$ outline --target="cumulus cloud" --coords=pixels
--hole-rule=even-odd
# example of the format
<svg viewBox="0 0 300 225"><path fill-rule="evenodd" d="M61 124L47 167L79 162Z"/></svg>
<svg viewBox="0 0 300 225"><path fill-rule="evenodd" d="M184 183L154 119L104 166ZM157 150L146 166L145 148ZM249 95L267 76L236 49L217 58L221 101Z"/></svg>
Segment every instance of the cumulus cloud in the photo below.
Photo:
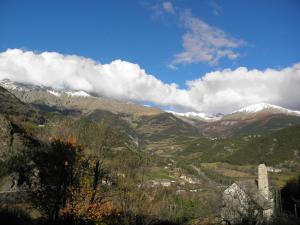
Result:
<svg viewBox="0 0 300 225"><path fill-rule="evenodd" d="M267 69L263 71L257 70L249 70L245 67L241 67L234 70L227 69L220 71L211 72L199 79L187 82L189 89L189 98L196 104L198 103L203 111L228 113L240 108L253 104L264 102L282 106L293 109L300 109L299 89L300 81L300 63L280 70L271 69Z"/></svg>
<svg viewBox="0 0 300 225"><path fill-rule="evenodd" d="M204 63L208 63L211 65L217 65L221 58L227 58L231 60L235 59L240 55L233 50L246 44L246 42L242 40L235 39L231 37L222 30L218 28L211 26L204 21L198 18L194 17L190 11L187 10L181 13L180 19L184 27L187 31L183 36L183 52L179 53L175 55L173 60L168 67L172 68L176 68L176 65L181 64Z"/></svg>
<svg viewBox="0 0 300 225"><path fill-rule="evenodd" d="M4 52L0 53L0 79L9 79L13 81L39 85L49 86L55 89L61 89L82 90L95 93L99 95L122 100L129 100L137 102L151 102L156 105L176 108L187 111L195 111L209 113L227 113L252 104L263 102L274 104L293 109L300 109L299 89L300 85L300 63L279 70L271 69L267 69L263 71L257 70L248 70L247 68L241 67L234 70L227 69L208 73L198 79L185 82L187 83L187 89L181 89L174 83L170 84L164 83L154 76L146 73L139 65L120 60L114 61L108 64L102 64L86 58L73 55L64 55L53 52L47 52L37 53L30 51L24 51L17 49L11 49Z"/></svg>
<svg viewBox="0 0 300 225"><path fill-rule="evenodd" d="M48 86L58 89L82 90L99 94L100 95L123 100L127 100L151 102L161 105L167 105L174 101L180 104L187 100L187 94L184 90L179 90L176 84L166 84L153 76L148 74L136 64L120 60L115 60L108 64L102 64L86 58L73 55L64 55L54 52L47 52L37 53L30 51L24 51L17 49L10 49L0 54L0 79L8 78L13 81ZM176 100L177 98L182 100Z"/></svg>

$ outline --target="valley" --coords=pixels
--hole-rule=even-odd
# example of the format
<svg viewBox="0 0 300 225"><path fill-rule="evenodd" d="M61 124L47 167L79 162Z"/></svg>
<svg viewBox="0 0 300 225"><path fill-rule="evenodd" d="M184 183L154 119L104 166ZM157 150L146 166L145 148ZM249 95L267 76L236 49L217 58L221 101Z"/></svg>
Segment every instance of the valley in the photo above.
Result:
<svg viewBox="0 0 300 225"><path fill-rule="evenodd" d="M0 0L0 225L300 225L300 44L300 0L225 1L219 0L112 0L108 1L58 0Z"/></svg>
<svg viewBox="0 0 300 225"><path fill-rule="evenodd" d="M279 190L291 179L297 176L300 169L300 117L296 112L279 109L273 106L265 105L260 110L250 113L244 110L206 121L196 116L189 117L172 113L168 113L154 108L87 95L71 95L66 92L59 94L54 94L44 87L37 87L13 83L6 80L0 84L5 88L0 87L1 109L0 119L1 131L0 135L1 145L1 177L5 179L0 185L2 192L7 187L13 175L14 168L10 166L12 160L17 164L20 156L20 162L25 161L21 158L26 152L38 149L52 138L63 140L75 139L78 145L84 148L85 154L89 155L96 151L104 142L110 147L104 152L100 152L103 159L103 165L120 185L127 186L129 193L133 193L136 198L142 193L147 195L147 201L134 200L138 204L152 204L150 212L138 212L149 214L162 220L171 220L181 222L202 217L209 218L214 221L221 206L222 199L222 192L235 181L242 181L256 178L258 164L265 163L269 166L269 174L270 184L273 190ZM114 130L107 137L110 145L103 139L107 134L105 130ZM174 209L163 208L167 205L174 205ZM154 209L167 210L162 214ZM130 209L137 213L140 208ZM148 208L144 205L143 210Z"/></svg>

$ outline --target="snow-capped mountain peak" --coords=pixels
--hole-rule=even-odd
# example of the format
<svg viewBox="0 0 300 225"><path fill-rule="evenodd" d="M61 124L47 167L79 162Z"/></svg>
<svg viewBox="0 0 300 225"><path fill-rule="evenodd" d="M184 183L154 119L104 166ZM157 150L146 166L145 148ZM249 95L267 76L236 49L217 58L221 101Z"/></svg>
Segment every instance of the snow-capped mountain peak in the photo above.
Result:
<svg viewBox="0 0 300 225"><path fill-rule="evenodd" d="M254 113L267 109L284 109L284 108L274 105L273 105L266 103L257 103L259 104L255 104L245 107L233 112L234 113L239 112Z"/></svg>
<svg viewBox="0 0 300 225"><path fill-rule="evenodd" d="M274 105L267 103L257 103L259 104L254 104L240 109L229 114L225 115L219 114L221 115L209 115L204 113L190 112L182 113L171 111L165 111L179 117L184 118L190 119L194 119L207 122L213 122L221 120L228 117L229 116L233 115L237 116L241 113L245 116L244 114L248 114L252 116L251 114L254 114L262 112L272 114L283 114L296 116L300 116L300 111L295 111L291 110L275 105Z"/></svg>
<svg viewBox="0 0 300 225"><path fill-rule="evenodd" d="M241 113L257 113L263 111L270 111L278 113L288 114L299 115L300 117L300 111L295 111L284 108L279 106L266 103L257 103L259 104L254 104L243 108L233 112L230 114Z"/></svg>
<svg viewBox="0 0 300 225"><path fill-rule="evenodd" d="M80 90L76 91L68 90L59 90L53 89L49 87L38 85L25 84L11 81L7 79L5 79L0 81L0 86L1 86L9 90L14 90L24 92L29 92L33 90L39 90L46 91L52 95L57 97L61 97L63 95L67 95L73 97L91 97L91 95L84 91Z"/></svg>
<svg viewBox="0 0 300 225"><path fill-rule="evenodd" d="M35 86L26 84L22 84L17 82L13 82L13 81L6 79L2 79L4 80L0 80L0 86L4 87L6 89L11 90L15 90L22 91L26 92L34 89L34 90L38 89L42 89L44 87L40 86Z"/></svg>
<svg viewBox="0 0 300 225"><path fill-rule="evenodd" d="M191 112L181 113L176 112L172 111L165 111L172 114L176 116L191 118L197 119L209 122L220 120L223 117L219 116L216 116L208 115L204 113Z"/></svg>

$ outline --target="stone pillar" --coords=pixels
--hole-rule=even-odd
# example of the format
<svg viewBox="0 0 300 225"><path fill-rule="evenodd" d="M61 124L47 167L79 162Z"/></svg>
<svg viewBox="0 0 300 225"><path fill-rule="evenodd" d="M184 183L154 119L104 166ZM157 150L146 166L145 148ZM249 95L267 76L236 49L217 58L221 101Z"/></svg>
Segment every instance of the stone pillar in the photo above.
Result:
<svg viewBox="0 0 300 225"><path fill-rule="evenodd" d="M258 167L258 188L261 194L267 199L269 199L269 192L268 175L267 168L265 164L260 164Z"/></svg>

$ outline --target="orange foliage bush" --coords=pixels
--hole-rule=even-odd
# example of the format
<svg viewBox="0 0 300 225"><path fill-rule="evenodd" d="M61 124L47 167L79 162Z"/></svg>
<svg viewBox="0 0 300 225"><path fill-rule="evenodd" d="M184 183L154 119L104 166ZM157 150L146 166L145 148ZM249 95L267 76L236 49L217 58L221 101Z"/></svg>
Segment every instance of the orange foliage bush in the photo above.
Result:
<svg viewBox="0 0 300 225"><path fill-rule="evenodd" d="M76 137L75 139L73 136L68 136L67 138L61 137L57 137L54 135L52 136L50 136L49 139L51 142L60 142L65 144L68 145L75 147L76 146L80 146L77 143Z"/></svg>
<svg viewBox="0 0 300 225"><path fill-rule="evenodd" d="M97 199L92 204L90 201L94 191L89 187L81 187L80 189L76 188L70 190L71 196L65 207L61 212L63 216L70 215L74 217L79 219L84 218L95 221L100 221L104 217L110 215L114 213L117 213L121 210L113 202L111 198L105 199L100 199L102 200Z"/></svg>

